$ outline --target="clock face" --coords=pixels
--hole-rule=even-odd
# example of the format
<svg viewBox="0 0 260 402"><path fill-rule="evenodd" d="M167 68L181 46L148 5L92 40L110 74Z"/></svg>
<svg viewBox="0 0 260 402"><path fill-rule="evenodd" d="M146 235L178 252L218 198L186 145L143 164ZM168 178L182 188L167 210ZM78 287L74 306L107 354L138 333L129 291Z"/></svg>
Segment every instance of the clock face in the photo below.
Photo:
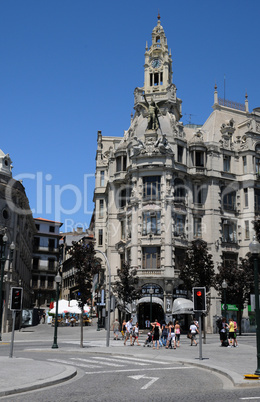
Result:
<svg viewBox="0 0 260 402"><path fill-rule="evenodd" d="M153 59L152 63L152 67L155 68L159 68L161 64L161 63L160 59L156 58L157 59Z"/></svg>

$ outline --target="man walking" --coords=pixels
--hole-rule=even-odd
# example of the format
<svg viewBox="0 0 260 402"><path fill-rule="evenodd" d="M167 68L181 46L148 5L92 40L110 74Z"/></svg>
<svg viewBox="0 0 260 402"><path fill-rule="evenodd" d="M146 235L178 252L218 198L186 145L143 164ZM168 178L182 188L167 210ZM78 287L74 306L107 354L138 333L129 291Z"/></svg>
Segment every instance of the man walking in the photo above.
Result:
<svg viewBox="0 0 260 402"><path fill-rule="evenodd" d="M132 332L133 328L132 323L133 319L131 318L126 324L125 326L126 328L125 338L124 345L126 345L126 341L130 338L130 344L132 347Z"/></svg>

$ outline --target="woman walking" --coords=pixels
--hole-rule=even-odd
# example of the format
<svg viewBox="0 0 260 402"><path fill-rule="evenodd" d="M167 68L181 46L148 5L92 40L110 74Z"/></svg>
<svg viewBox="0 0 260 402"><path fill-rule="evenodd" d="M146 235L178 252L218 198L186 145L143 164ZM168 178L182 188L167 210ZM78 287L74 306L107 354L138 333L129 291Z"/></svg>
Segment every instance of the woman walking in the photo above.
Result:
<svg viewBox="0 0 260 402"><path fill-rule="evenodd" d="M170 344L170 348L172 349L172 344L175 350L176 348L176 342L175 337L174 326L172 321L171 320L168 324L168 338L166 346L166 349L168 349Z"/></svg>
<svg viewBox="0 0 260 402"><path fill-rule="evenodd" d="M159 325L157 318L154 323L151 324L153 329L153 349L155 349L155 343L157 347L157 349L159 349L159 345L160 329L160 323Z"/></svg>
<svg viewBox="0 0 260 402"><path fill-rule="evenodd" d="M133 336L132 347L134 344L136 339L137 342L137 345L140 346L141 346L138 339L139 337L139 325L137 321L135 325L133 328Z"/></svg>
<svg viewBox="0 0 260 402"><path fill-rule="evenodd" d="M177 347L181 346L180 345L180 333L181 329L178 321L176 321L175 324L174 328L175 336L175 342L177 342Z"/></svg>

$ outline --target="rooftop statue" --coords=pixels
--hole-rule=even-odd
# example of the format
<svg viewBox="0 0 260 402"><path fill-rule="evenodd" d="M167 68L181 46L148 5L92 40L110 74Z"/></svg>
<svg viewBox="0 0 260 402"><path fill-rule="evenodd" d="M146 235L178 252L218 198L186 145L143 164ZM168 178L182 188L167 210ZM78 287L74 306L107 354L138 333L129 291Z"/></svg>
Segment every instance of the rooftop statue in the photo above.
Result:
<svg viewBox="0 0 260 402"><path fill-rule="evenodd" d="M173 150L166 137L166 134L162 134L162 137L159 138L155 144L155 147L158 147L159 151L164 154L166 153L171 154L173 154Z"/></svg>
<svg viewBox="0 0 260 402"><path fill-rule="evenodd" d="M157 131L157 130L160 126L159 122L158 115L160 111L158 107L155 103L152 97L151 99L151 103L149 104L146 98L145 94L144 93L145 107L148 112L148 121L147 130L152 130Z"/></svg>

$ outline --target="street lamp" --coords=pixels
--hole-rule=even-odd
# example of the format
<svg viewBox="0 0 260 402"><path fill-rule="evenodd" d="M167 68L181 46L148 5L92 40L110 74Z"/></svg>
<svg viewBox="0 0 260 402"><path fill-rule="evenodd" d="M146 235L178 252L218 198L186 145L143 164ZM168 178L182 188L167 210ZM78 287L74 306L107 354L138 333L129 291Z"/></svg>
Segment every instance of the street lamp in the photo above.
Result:
<svg viewBox="0 0 260 402"><path fill-rule="evenodd" d="M95 252L98 252L102 254L105 260L107 265L108 275L108 279L109 279L108 283L108 287L107 298L108 298L107 303L107 308L108 312L107 319L107 330L106 343L106 347L109 347L110 335L110 327L111 301L111 271L109 262L107 257L106 254L99 250L95 250Z"/></svg>
<svg viewBox="0 0 260 402"><path fill-rule="evenodd" d="M252 241L249 245L249 249L253 257L254 263L254 274L255 296L255 306L256 328L256 335L257 357L257 368L255 372L256 375L260 375L260 325L259 304L259 279L258 274L259 276L258 267L258 256L260 252L260 245L259 243L254 236Z"/></svg>
<svg viewBox="0 0 260 402"><path fill-rule="evenodd" d="M56 276L55 275L56 289L56 307L55 320L54 337L54 341L52 347L53 348L55 349L58 348L57 339L57 335L58 317L58 309L59 293L59 289L61 281L61 277L58 270L58 272Z"/></svg>
<svg viewBox="0 0 260 402"><path fill-rule="evenodd" d="M99 290L97 297L98 296L97 311L98 315L97 319L98 317L97 322L97 331L100 331L99 318L100 310L100 306L101 294Z"/></svg>
<svg viewBox="0 0 260 402"><path fill-rule="evenodd" d="M0 341L2 341L2 325L3 309L2 290L3 286L4 270L5 264L8 259L7 259L5 255L6 251L6 245L8 240L7 233L6 235L7 228L4 228L4 234L2 237L1 254L0 258L1 264L1 268L0 287ZM15 247L13 241L10 245L10 252L11 250L9 262L10 260L11 262L13 258L13 254Z"/></svg>
<svg viewBox="0 0 260 402"><path fill-rule="evenodd" d="M222 283L222 288L224 292L224 316L226 319L227 321L227 312L226 297L226 290L228 286L226 280L224 279Z"/></svg>
<svg viewBox="0 0 260 402"><path fill-rule="evenodd" d="M152 322L152 301L153 289L151 286L149 290L150 298L150 325Z"/></svg>

